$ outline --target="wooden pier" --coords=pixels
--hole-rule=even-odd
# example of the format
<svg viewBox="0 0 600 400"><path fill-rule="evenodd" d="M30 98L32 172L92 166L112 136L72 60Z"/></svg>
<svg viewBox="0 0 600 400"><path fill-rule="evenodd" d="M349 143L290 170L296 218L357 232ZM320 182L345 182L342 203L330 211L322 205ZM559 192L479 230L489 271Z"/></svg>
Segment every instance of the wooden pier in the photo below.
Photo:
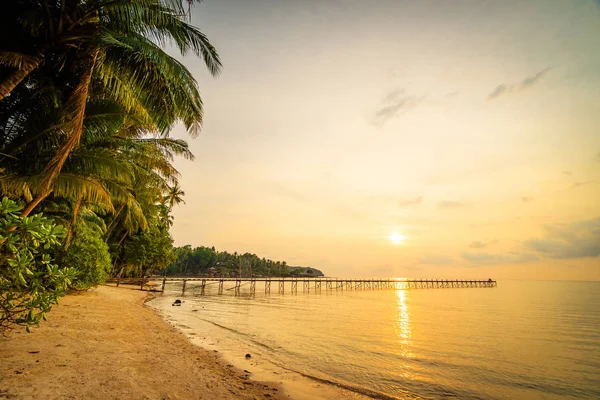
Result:
<svg viewBox="0 0 600 400"><path fill-rule="evenodd" d="M407 279L373 278L358 279L324 278L224 278L195 277L185 278L117 278L112 280L118 287L120 283L140 284L140 289L164 292L167 284L176 284L181 283L181 295L185 294L186 290L193 290L194 294L207 295L209 291L213 294L221 295L225 292L232 291L235 295L239 295L243 292L254 296L257 291L257 283L259 283L259 290L267 294L275 291L280 294L290 293L297 294L299 285L302 293L319 293L323 292L388 289L395 290L420 289L467 288L492 288L497 286L497 282L491 279L485 280L453 280L431 279Z"/></svg>

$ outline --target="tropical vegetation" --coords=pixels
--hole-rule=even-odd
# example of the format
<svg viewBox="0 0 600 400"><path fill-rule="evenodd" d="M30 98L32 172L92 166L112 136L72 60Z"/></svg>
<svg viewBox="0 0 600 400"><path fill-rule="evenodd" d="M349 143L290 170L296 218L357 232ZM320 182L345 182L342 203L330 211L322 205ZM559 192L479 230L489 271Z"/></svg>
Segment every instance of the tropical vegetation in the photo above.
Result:
<svg viewBox="0 0 600 400"><path fill-rule="evenodd" d="M174 249L176 259L165 271L165 275L174 275L178 276L187 275L210 275L224 277L251 276L289 276L289 269L286 261L273 261L265 258L261 258L255 254L249 253L239 254L236 252L232 254L225 251L218 251L213 247L199 247L193 248L189 245L180 247Z"/></svg>
<svg viewBox="0 0 600 400"><path fill-rule="evenodd" d="M165 51L167 44L183 55L190 54L203 59L210 73L216 76L221 68L219 56L204 34L189 22L189 8L196 0L12 0L4 4L0 17L0 196L2 203L0 218L0 291L1 327L36 324L68 288L82 289L103 282L109 275L142 276L164 268L176 260L169 229L173 222L172 208L182 201L183 192L179 184L180 175L173 164L175 157L194 159L186 141L170 137L170 131L177 124L182 124L192 138L198 135L203 120L203 106L196 80L185 66Z"/></svg>

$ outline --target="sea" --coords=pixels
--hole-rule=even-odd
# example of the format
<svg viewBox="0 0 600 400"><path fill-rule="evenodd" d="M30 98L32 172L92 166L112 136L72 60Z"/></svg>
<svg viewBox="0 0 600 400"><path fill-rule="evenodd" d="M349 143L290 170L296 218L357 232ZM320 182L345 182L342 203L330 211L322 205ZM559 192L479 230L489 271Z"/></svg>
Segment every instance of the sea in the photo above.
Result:
<svg viewBox="0 0 600 400"><path fill-rule="evenodd" d="M181 296L181 283L167 285L165 292L153 301L153 306L160 309L181 328L203 336L201 326L212 325L209 341L218 342L220 336L229 338L228 346L238 349L240 353L253 349L274 364L314 380L337 386L369 398L393 399L600 399L600 282L546 281L516 281L506 280L491 288L340 290L303 292L300 283L297 293L278 294L275 282L269 295L259 286L254 296L244 289L238 294L226 289L218 296L215 284L201 297L198 283L188 282L185 295ZM171 306L175 298L184 301L180 307Z"/></svg>

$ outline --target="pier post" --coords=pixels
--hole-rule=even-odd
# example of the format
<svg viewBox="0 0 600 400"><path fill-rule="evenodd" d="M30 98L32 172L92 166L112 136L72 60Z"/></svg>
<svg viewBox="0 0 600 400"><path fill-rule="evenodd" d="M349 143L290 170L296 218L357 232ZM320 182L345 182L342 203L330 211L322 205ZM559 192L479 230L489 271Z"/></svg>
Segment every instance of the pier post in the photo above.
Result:
<svg viewBox="0 0 600 400"><path fill-rule="evenodd" d="M282 278L279 282L279 292L280 294L284 294L285 286L285 282Z"/></svg>
<svg viewBox="0 0 600 400"><path fill-rule="evenodd" d="M219 279L218 294L218 295L222 295L223 293L224 280L222 278L220 281Z"/></svg>
<svg viewBox="0 0 600 400"><path fill-rule="evenodd" d="M184 279L183 281L182 290L182 296L185 292L187 280Z"/></svg>
<svg viewBox="0 0 600 400"><path fill-rule="evenodd" d="M166 284L166 278L163 278L162 286L161 291L162 292L164 293Z"/></svg>
<svg viewBox="0 0 600 400"><path fill-rule="evenodd" d="M203 279L201 285L201 295L203 296L205 295L206 279Z"/></svg>

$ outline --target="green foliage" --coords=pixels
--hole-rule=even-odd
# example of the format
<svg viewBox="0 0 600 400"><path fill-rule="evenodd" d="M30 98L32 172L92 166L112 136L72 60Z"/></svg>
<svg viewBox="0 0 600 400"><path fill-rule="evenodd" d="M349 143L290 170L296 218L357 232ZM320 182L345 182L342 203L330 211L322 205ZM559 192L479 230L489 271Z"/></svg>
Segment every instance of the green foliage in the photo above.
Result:
<svg viewBox="0 0 600 400"><path fill-rule="evenodd" d="M199 275L214 274L225 277L241 276L289 276L289 270L286 261L275 261L258 257L256 254L248 253L241 254L216 251L214 247L197 247L193 249L189 245L183 247L175 248L175 253L177 258L174 264L170 265L165 272L169 275Z"/></svg>
<svg viewBox="0 0 600 400"><path fill-rule="evenodd" d="M66 232L63 226L58 225L40 214L36 214L29 217L20 217L16 214L22 209L13 201L4 197L0 203L0 330L1 334L17 325L25 326L28 332L31 325L39 325L40 319L45 319L46 314L65 292L76 275L72 268L61 268L53 263L48 251L59 245Z"/></svg>
<svg viewBox="0 0 600 400"><path fill-rule="evenodd" d="M159 273L176 260L173 250L173 240L168 231L154 227L146 231L132 237L125 243L123 259L124 267L121 275L130 276L145 276L152 273Z"/></svg>
<svg viewBox="0 0 600 400"><path fill-rule="evenodd" d="M74 239L66 251L62 251L63 254L58 261L62 264L76 270L77 274L72 286L76 289L80 290L84 290L96 285L105 283L111 268L111 259L108 246L104 241L101 233L99 229L94 229L83 223L78 223L75 229Z"/></svg>
<svg viewBox="0 0 600 400"><path fill-rule="evenodd" d="M19 218L19 209L13 201L3 200L0 227L0 305L2 313L2 330L17 324L29 326L38 322L69 286L82 289L104 282L108 274L124 272L127 276L140 276L161 270L175 261L169 229L173 221L172 208L183 201L184 192L178 185L179 173L173 165L175 156L194 159L186 141L169 137L170 128L181 121L193 138L198 133L204 115L197 81L186 67L163 50L168 42L183 55L191 53L202 58L211 74L217 75L222 67L217 52L203 33L186 20L187 5L200 0L78 0L68 1L10 0L0 15L0 197L6 196L26 205ZM64 250L57 243L66 236ZM51 254L57 255L57 262L52 262Z"/></svg>

